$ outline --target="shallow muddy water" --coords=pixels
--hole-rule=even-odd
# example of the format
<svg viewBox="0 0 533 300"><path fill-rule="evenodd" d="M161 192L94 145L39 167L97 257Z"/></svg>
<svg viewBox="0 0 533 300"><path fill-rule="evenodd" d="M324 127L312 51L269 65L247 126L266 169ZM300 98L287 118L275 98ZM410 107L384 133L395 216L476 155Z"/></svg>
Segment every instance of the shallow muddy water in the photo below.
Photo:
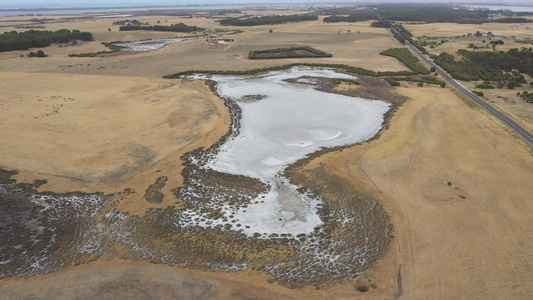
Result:
<svg viewBox="0 0 533 300"><path fill-rule="evenodd" d="M292 185L280 174L288 165L324 147L331 147L354 144L371 138L380 130L384 121L384 115L390 107L388 103L378 100L371 100L322 92L315 89L319 81L315 78L333 78L356 79L355 77L325 69L307 68L300 67L282 71L271 72L265 75L252 77L214 76L210 78L218 83L217 92L221 97L237 103L243 112L238 133L220 147L220 151L207 163L207 167L220 172L250 176L271 185L270 191L246 207L231 212L239 223L243 225L245 234L251 235L256 232L270 234L275 233L306 234L322 223L317 213L317 206L321 200L296 192L297 186ZM193 78L201 79L206 78L198 75ZM219 223L214 221L213 227Z"/></svg>
<svg viewBox="0 0 533 300"><path fill-rule="evenodd" d="M180 42L186 39L182 38L178 38L174 39L164 39L152 40L140 41L125 43L119 43L113 44L123 48L124 51L135 52L142 52L160 49L167 45Z"/></svg>

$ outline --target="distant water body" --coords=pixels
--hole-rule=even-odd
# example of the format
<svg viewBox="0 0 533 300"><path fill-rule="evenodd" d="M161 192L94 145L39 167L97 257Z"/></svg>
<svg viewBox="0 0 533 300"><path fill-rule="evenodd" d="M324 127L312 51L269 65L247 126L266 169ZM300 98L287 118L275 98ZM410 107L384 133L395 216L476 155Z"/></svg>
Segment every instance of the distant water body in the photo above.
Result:
<svg viewBox="0 0 533 300"><path fill-rule="evenodd" d="M233 9L242 9L251 5L195 5L173 6L143 6L121 7L74 7L70 8L64 7L36 8L12 8L2 5L0 8L0 16L11 16L34 15L38 16L41 15L62 15L85 14L98 14L121 13L157 10L210 10Z"/></svg>
<svg viewBox="0 0 533 300"><path fill-rule="evenodd" d="M485 8L491 10L509 10L515 12L533 12L533 6L515 6L495 5L465 5L465 7L478 8Z"/></svg>
<svg viewBox="0 0 533 300"><path fill-rule="evenodd" d="M228 5L189 5L165 6L149 5L124 7L120 6L109 7L104 4L100 5L94 5L91 7L43 7L39 8L33 7L20 7L16 4L5 4L3 2L0 6L0 16L45 15L62 15L85 14L100 14L119 13L134 12L156 10L201 10L242 9L253 6L295 6L295 4L290 5L288 4L244 4L238 5L234 4ZM495 5L463 5L463 7L478 8L484 8L492 10L508 10L516 12L533 12L533 6L517 6Z"/></svg>

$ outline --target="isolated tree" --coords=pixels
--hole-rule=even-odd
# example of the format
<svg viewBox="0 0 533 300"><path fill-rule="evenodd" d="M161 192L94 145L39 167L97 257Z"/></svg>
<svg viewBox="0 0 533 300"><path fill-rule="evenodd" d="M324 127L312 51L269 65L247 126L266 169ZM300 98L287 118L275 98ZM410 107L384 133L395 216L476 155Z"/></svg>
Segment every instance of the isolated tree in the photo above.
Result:
<svg viewBox="0 0 533 300"><path fill-rule="evenodd" d="M42 50L38 50L36 54L36 57L46 57L49 56L45 54Z"/></svg>
<svg viewBox="0 0 533 300"><path fill-rule="evenodd" d="M108 31L111 31L111 28L108 28Z"/></svg>
<svg viewBox="0 0 533 300"><path fill-rule="evenodd" d="M273 33L273 30L271 29L270 28L269 33Z"/></svg>
<svg viewBox="0 0 533 300"><path fill-rule="evenodd" d="M33 52L33 51L28 54L27 56L30 57L46 57L49 55L46 55L42 50L38 50L40 51L37 51L37 53Z"/></svg>

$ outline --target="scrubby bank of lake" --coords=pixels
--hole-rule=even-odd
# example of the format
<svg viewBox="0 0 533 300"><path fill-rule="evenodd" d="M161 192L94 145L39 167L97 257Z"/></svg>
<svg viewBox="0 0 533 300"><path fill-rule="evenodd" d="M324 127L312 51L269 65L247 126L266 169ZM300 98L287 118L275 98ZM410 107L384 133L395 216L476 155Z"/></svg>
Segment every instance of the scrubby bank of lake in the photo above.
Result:
<svg viewBox="0 0 533 300"><path fill-rule="evenodd" d="M387 213L380 204L355 190L344 179L317 172L294 182L285 173L286 167L323 148L355 144L374 136L382 126L390 104L377 100L368 100L318 91L326 78L354 79L354 77L327 69L296 68L252 77L210 77L217 82L217 93L225 98L233 116L233 123L229 135L209 149L198 149L184 156L186 166L183 172L185 184L175 190L176 196L185 202L182 208L151 209L144 217L130 216L115 209L117 202L130 191L111 195L93 194L58 194L37 192L33 185L17 183L10 179L12 173L5 173L0 184L2 207L20 207L20 214L3 213L0 224L3 235L16 226L23 235L10 237L5 245L0 245L0 262L3 266L0 277L26 276L47 273L67 265L85 263L103 256L137 260L148 260L154 263L236 271L249 268L271 274L273 280L290 287L299 287L308 285L323 286L329 283L353 278L372 267L388 250L392 230ZM58 215L70 217L72 221L66 222Z"/></svg>

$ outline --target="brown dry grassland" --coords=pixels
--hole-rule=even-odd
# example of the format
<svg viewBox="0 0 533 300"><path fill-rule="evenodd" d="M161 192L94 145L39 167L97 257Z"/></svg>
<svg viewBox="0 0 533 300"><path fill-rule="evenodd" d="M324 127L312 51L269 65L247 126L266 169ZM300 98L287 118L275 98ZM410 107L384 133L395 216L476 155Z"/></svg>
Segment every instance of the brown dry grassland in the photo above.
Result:
<svg viewBox="0 0 533 300"><path fill-rule="evenodd" d="M344 177L360 190L382 203L391 216L396 231L391 249L375 268L357 279L318 290L314 288L290 289L268 282L265 274L249 270L236 273L216 271L211 272L111 259L68 268L38 277L0 280L0 299L74 299L91 298L114 299L394 299L399 295L398 271L401 264L402 299L529 299L533 294L533 201L533 150L498 121L480 109L471 106L451 90L403 83L395 92L410 98L391 118L389 128L373 141L324 155L309 162L306 168L324 167L327 172ZM59 192L80 190L110 192L130 187L138 192L121 202L118 209L141 215L150 207L165 207L177 202L169 190L182 184L180 155L190 150L211 145L227 132L230 120L227 108L203 83L161 79L162 75L193 69L243 70L296 62L341 63L379 71L407 70L397 59L379 55L382 50L401 46L386 29L369 27L370 22L327 24L322 21L243 28L235 44L219 50L205 49L203 39L177 43L156 51L91 58L68 57L68 54L106 50L99 42L105 41L176 37L173 33L139 32L119 32L113 18L46 24L47 31L65 28L92 32L97 41L66 47L53 46L42 49L49 58L24 58L29 51L0 52L0 167L19 170L18 181L46 179L50 182L39 189ZM518 36L518 28L512 24L482 25L431 24L406 26L416 36L452 36L479 30ZM270 60L247 60L248 51L307 45L333 54L333 58ZM501 109L525 123L531 124L533 110L521 104L516 95L506 94L507 103L493 91L487 96ZM168 176L163 204L152 204L143 199L144 190L160 176ZM172 17L134 17L142 22L183 23L214 29L221 27L204 18L184 19ZM355 289L360 283L376 285L364 294ZM17 24L25 24L22 16L1 19ZM12 27L1 27L0 31L17 30ZM443 47L461 47L451 43Z"/></svg>
<svg viewBox="0 0 533 300"><path fill-rule="evenodd" d="M495 37L494 39L504 41L504 45L498 45L496 51L507 51L512 48L529 47L533 45L517 43L516 40L522 40L533 37L533 25L529 23L506 24L498 23L486 23L477 25L471 24L436 23L432 24L403 24L415 37L441 37L437 40L446 39L449 41L434 48L426 47L429 53L436 55L446 52L455 56L457 61L462 58L456 54L459 49L467 49L469 44L473 44L481 48L477 51L492 51L492 48L488 49L482 49L482 47L490 46L488 37L462 36L479 31L482 33L492 32L494 34L502 34L504 37ZM510 90L506 89L482 90L474 88L483 81L464 82L463 85L470 90L478 90L484 92L484 99L518 123L529 131L533 131L533 106L519 98L515 93L524 91L533 92L533 87L525 83L522 88ZM527 82L533 81L530 76L525 75Z"/></svg>

